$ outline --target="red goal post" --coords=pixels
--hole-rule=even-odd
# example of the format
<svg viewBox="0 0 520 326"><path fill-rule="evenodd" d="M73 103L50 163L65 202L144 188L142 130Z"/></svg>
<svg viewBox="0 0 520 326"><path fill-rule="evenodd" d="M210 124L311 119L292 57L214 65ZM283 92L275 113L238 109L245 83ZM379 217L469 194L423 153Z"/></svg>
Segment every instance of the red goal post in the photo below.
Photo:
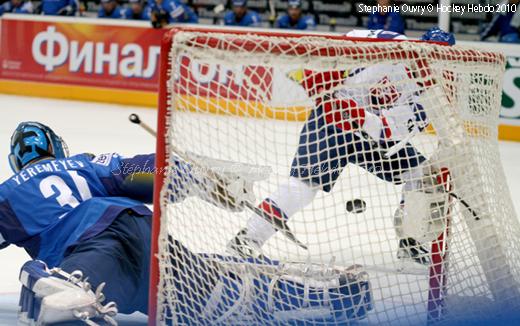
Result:
<svg viewBox="0 0 520 326"><path fill-rule="evenodd" d="M423 87L430 88L440 84L439 78L450 78L438 73L432 73L431 61L459 64L458 63L474 63L476 67L483 65L495 68L505 66L505 60L502 54L467 48L452 47L439 43L434 46L419 46L425 44L434 44L421 41L350 38L340 34L320 33L282 32L274 30L222 28L195 26L176 26L165 34L161 46L156 158L156 172L154 190L154 215L152 231L152 253L149 304L149 325L155 325L157 321L158 305L157 293L160 282L160 257L158 240L161 228L162 207L161 203L165 177L168 170L168 149L167 136L170 116L175 113L171 111L172 94L175 82L172 77L172 67L176 59L169 56L177 38L187 33L191 33L189 40L183 40L184 45L195 48L212 48L231 53L235 51L290 56L305 55L319 59L341 57L353 61L358 60L364 64L371 61L384 62L396 62L403 60L415 62L415 78L422 81ZM439 236L438 241L433 241L431 247L431 258L434 265L429 270L430 286L428 302L429 317L434 319L442 317L447 278L445 274L447 270L448 236L450 232L448 226L445 232ZM446 112L439 109L432 115L437 115L437 120L432 121L433 129L459 128L453 132L463 132L481 137L495 138L490 141L496 141L497 131L496 121L481 124L456 123L450 126L438 118ZM211 113L246 115L250 114L226 107ZM445 104L452 101L450 88L443 84L442 89L446 97ZM314 39L334 41L334 46L328 46L322 42L306 42ZM235 39L228 37L233 35L242 36ZM518 273L517 266L510 268ZM228 38L222 42L222 35ZM441 135L447 131L438 130ZM515 224L514 234L518 230ZM269 41L276 40L276 45ZM303 119L301 115L295 119ZM380 48L378 44L385 44Z"/></svg>

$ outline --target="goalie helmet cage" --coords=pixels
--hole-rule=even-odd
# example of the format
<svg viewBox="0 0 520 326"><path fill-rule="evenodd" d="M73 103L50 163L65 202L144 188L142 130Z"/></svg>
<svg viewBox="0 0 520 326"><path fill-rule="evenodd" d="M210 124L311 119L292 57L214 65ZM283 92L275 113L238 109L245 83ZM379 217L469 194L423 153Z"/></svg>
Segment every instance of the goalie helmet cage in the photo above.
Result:
<svg viewBox="0 0 520 326"><path fill-rule="evenodd" d="M330 34L267 31L186 26L174 28L167 32L162 43L158 121L149 321L150 325L180 322L212 324L217 322L201 313L190 315L181 306L210 295L212 283L209 279L204 291L194 284L202 280L196 276L197 261L177 251L171 253L173 238L195 253L227 255L226 245L253 214L248 211L234 212L217 207L195 196L176 203L171 200L186 191L169 177L172 156L206 157L210 168L212 160L238 162L269 169L269 176L254 184L255 205L288 182L292 159L296 152L304 124L313 117L316 95L310 100L297 81L303 70L316 72L339 71L356 72L371 69L376 76L390 66L403 66L408 77L391 76L375 84L369 79L347 87L358 98L374 98L386 92L417 99L431 124L425 130L405 139L427 159L421 163L423 175L409 182L419 184L423 192L440 191L441 201L429 206L431 217L410 216L399 221L407 226L394 226L394 214L400 207L407 169L398 167L399 177L392 183L376 177L370 169L347 164L330 192L319 191L312 203L292 216L288 223L298 239L308 245L308 251L299 247L278 232L263 248L265 256L282 261L310 262L327 266L332 259L336 266L361 265L368 272L374 309L366 315L366 323L376 325L416 325L431 322L451 324L484 320L508 320L519 312L520 230L499 158L497 132L504 64L504 55L471 48L423 42L351 38ZM427 267L397 259L398 239L412 235L429 249ZM241 319L230 314L220 324L285 324L278 320ZM344 203L357 196L367 202L366 210L358 214L347 213ZM172 280L179 267L181 261L185 286L178 288ZM364 157L382 148L355 148ZM309 325L322 324L326 321L299 316ZM314 94L329 90L316 82ZM371 107L372 112L390 108L378 101L380 107ZM335 85L336 91L346 86ZM298 194L289 194L297 201Z"/></svg>

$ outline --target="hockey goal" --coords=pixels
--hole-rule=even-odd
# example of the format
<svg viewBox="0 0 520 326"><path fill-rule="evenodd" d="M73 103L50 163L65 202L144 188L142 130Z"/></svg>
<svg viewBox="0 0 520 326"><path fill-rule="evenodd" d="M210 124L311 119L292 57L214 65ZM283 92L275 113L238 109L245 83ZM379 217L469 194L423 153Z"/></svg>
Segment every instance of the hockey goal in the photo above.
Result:
<svg viewBox="0 0 520 326"><path fill-rule="evenodd" d="M210 283L203 293L198 293L197 260L172 251L174 239L204 259L209 255L232 256L225 248L239 231L245 228L256 207L295 177L294 170L311 167L316 157L307 159L308 166L295 166L294 157L301 149L318 152L319 166L325 166L339 175L334 183L329 180L295 175L317 192L308 206L291 213L287 223L295 237L307 246L306 250L279 231L262 246L262 254L279 262L297 262L339 266L361 265L367 273L372 292L373 307L363 322L372 325L417 325L432 322L444 323L509 320L520 312L520 229L499 159L497 132L504 62L501 54L463 47L414 41L364 39L328 34L281 33L272 31L187 27L176 27L167 33L162 44L157 151L157 166L150 310L150 324L273 324L342 325L347 322L322 317L295 315L293 320L270 318L266 320L253 312L247 321L231 315L214 320L200 312L187 312L188 301L211 295ZM238 212L224 209L194 196L174 203L175 196L186 190L169 177L173 157L180 157L212 169L232 169L236 162L238 175L244 173L244 165L256 170L246 176L254 181L254 199L247 199L249 207ZM310 138L308 123L321 123L316 112L325 99L343 93L344 98L351 96L368 112L385 118L381 138L368 136L359 122L350 124L351 129L340 130L322 146L320 136ZM417 239L420 263L404 257L397 258L400 239ZM386 112L406 112L413 117L406 132L391 128L403 118ZM329 84L323 73L338 72L345 81ZM373 71L373 77L387 70L385 78L354 79L364 71ZM352 146L337 141L347 133L364 146ZM395 66L405 68L406 78L391 75ZM183 264L182 288L173 280L179 277L179 264ZM297 202L303 200L287 186L285 192ZM415 163L422 170L417 177L408 171ZM415 201L413 196L423 197L426 192L434 201ZM411 148L413 152L396 163L395 158ZM302 76L312 83L303 87ZM414 129L414 122L425 124ZM276 311L264 311L272 317ZM400 104L404 110L394 110Z"/></svg>

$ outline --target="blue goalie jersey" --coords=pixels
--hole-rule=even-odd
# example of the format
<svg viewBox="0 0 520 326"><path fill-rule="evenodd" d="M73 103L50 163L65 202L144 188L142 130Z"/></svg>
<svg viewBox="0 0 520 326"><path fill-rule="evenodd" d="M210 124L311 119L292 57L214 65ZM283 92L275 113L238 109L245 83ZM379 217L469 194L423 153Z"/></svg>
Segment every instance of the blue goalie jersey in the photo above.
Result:
<svg viewBox="0 0 520 326"><path fill-rule="evenodd" d="M107 154L96 156L88 154L80 154L64 159L43 161L25 168L0 185L0 245L13 244L24 248L32 258L42 260L50 266L55 266L60 263L68 247L95 236L105 229L125 210L131 210L139 215L148 216L152 213L142 202L152 202L154 155L140 155L125 160L116 154ZM142 183L141 191L131 191L126 185L130 178L134 184ZM143 171L148 172L147 181L143 175Z"/></svg>

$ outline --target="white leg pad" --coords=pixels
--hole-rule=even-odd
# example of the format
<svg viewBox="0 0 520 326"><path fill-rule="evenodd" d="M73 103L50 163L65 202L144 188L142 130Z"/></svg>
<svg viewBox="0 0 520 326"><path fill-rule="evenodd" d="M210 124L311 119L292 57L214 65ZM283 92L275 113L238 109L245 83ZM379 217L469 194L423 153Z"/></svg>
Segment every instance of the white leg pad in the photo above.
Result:
<svg viewBox="0 0 520 326"><path fill-rule="evenodd" d="M101 284L95 292L91 290L90 284L83 280L80 271L69 274L57 269L49 270L42 261L28 261L22 268L20 275L22 285L21 297L19 309L19 324L34 325L47 325L64 322L81 320L90 325L97 325L91 318L103 318L108 324L117 325L113 317L118 313L114 302L103 305L104 297L101 292L105 284Z"/></svg>

